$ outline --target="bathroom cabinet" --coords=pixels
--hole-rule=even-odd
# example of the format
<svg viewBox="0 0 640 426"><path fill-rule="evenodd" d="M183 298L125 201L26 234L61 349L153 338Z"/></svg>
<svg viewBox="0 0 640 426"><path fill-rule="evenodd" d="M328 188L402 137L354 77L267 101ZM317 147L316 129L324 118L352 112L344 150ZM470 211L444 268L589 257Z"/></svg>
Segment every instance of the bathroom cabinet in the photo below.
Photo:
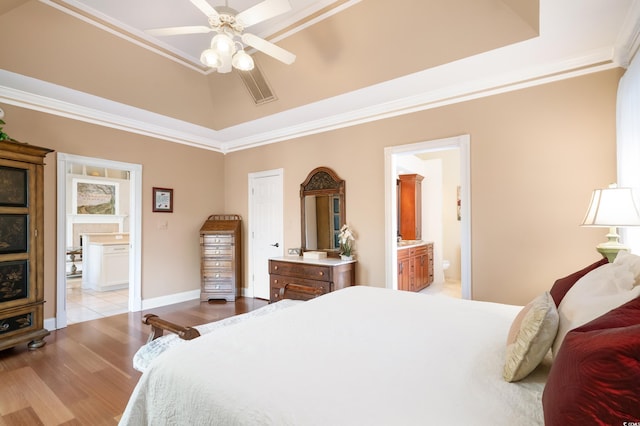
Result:
<svg viewBox="0 0 640 426"><path fill-rule="evenodd" d="M433 243L420 243L418 244L399 248L397 253L398 271L398 289L408 291L420 291L429 286L434 281L433 250Z"/></svg>
<svg viewBox="0 0 640 426"><path fill-rule="evenodd" d="M422 186L423 176L416 174L406 174L398 176L398 187L399 209L398 213L399 221L399 236L404 240L418 240L422 239Z"/></svg>

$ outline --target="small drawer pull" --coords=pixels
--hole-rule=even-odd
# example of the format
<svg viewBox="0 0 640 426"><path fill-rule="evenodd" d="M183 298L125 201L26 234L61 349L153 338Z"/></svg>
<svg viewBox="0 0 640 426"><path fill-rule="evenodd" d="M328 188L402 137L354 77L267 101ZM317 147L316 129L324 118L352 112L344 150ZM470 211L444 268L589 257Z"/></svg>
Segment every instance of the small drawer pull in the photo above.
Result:
<svg viewBox="0 0 640 426"><path fill-rule="evenodd" d="M319 274L320 276L324 276L324 272L322 271L320 271Z"/></svg>
<svg viewBox="0 0 640 426"><path fill-rule="evenodd" d="M278 270L280 268L277 266L278 265L274 266L274 270Z"/></svg>

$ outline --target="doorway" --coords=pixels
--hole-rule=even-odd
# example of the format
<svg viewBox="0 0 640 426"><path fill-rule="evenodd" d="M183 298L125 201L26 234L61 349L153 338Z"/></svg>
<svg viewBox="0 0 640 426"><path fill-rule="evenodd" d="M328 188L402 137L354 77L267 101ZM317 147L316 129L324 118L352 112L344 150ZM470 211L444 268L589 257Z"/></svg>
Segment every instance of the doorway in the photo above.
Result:
<svg viewBox="0 0 640 426"><path fill-rule="evenodd" d="M460 234L460 282L462 298L470 299L472 295L470 261L471 257L470 198L470 139L469 134L455 137L385 148L385 224L387 287L397 289L397 208L396 199L397 195L396 180L399 171L402 172L401 161L402 157L452 150L459 150L460 187L456 194L459 200ZM442 250L434 260L435 272L442 271ZM436 229L433 233L437 235L440 231Z"/></svg>
<svg viewBox="0 0 640 426"><path fill-rule="evenodd" d="M76 322L119 313L141 310L141 193L142 169L140 165L61 153L57 153L57 290L56 329L65 328L69 322ZM88 315L70 318L67 311L73 306L68 297L78 297L86 303L91 303L95 308L84 307Z"/></svg>
<svg viewBox="0 0 640 426"><path fill-rule="evenodd" d="M283 189L283 169L276 169L267 171L249 174L249 198L248 202L249 208L249 220L248 224L249 230L249 293L251 297L270 300L270 285L268 259L274 257L282 256L284 252L283 221L284 204Z"/></svg>

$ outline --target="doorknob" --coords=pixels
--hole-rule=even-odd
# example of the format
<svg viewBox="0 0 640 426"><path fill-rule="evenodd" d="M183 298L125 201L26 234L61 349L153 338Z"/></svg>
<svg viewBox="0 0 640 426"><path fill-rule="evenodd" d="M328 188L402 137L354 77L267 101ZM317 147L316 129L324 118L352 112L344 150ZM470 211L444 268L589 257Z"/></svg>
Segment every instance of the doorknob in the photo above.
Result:
<svg viewBox="0 0 640 426"><path fill-rule="evenodd" d="M271 246L277 247L275 248L279 247L279 243L275 242L277 243L271 244Z"/></svg>

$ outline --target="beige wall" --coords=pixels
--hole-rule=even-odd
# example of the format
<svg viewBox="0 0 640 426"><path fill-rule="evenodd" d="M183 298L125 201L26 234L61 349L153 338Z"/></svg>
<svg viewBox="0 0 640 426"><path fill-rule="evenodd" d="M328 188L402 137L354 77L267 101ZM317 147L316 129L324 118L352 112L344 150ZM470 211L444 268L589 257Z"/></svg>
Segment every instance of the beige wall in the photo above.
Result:
<svg viewBox="0 0 640 426"><path fill-rule="evenodd" d="M20 141L50 148L64 153L138 164L142 164L142 298L146 299L200 289L199 228L209 214L224 212L223 180L224 158L222 154L181 145L37 112L2 104L6 114L4 130L12 137ZM55 316L56 287L56 153L47 155L45 171L45 303L45 319ZM152 187L174 188L174 213L153 213L151 199ZM159 230L159 223L166 221L169 229Z"/></svg>
<svg viewBox="0 0 640 426"><path fill-rule="evenodd" d="M300 246L299 185L311 170L319 165L332 167L346 182L347 220L359 235L356 244L358 256L357 280L361 284L385 286L384 189L384 147L430 140L467 133L471 135L472 261L473 295L476 299L523 304L551 285L554 279L598 259L593 246L604 239L605 230L579 227L592 190L615 180L615 95L621 70L613 70L496 96L224 155L6 105L5 130L13 138L66 153L143 164L142 288L143 300L199 289L198 230L205 218L212 213L237 213L247 218L247 173L279 168L284 168L285 248ZM55 316L55 241L56 225L55 154L49 154L45 171L45 318ZM151 188L155 186L175 188L174 214L151 212ZM168 230L158 230L158 222L167 220Z"/></svg>
<svg viewBox="0 0 640 426"><path fill-rule="evenodd" d="M604 238L605 231L579 227L593 189L614 181L616 176L615 141L615 96L621 70L612 70L495 96L229 154L225 158L225 209L247 216L247 197L236 195L246 193L248 173L278 168L284 168L285 248L300 246L299 186L309 171L318 166L331 166L346 182L347 220L358 234L357 249L358 256L357 281L361 284L385 287L384 186L384 148L463 134L471 135L472 263L472 294L475 299L520 304L525 304L537 294L550 288L554 280L598 259L594 246Z"/></svg>

